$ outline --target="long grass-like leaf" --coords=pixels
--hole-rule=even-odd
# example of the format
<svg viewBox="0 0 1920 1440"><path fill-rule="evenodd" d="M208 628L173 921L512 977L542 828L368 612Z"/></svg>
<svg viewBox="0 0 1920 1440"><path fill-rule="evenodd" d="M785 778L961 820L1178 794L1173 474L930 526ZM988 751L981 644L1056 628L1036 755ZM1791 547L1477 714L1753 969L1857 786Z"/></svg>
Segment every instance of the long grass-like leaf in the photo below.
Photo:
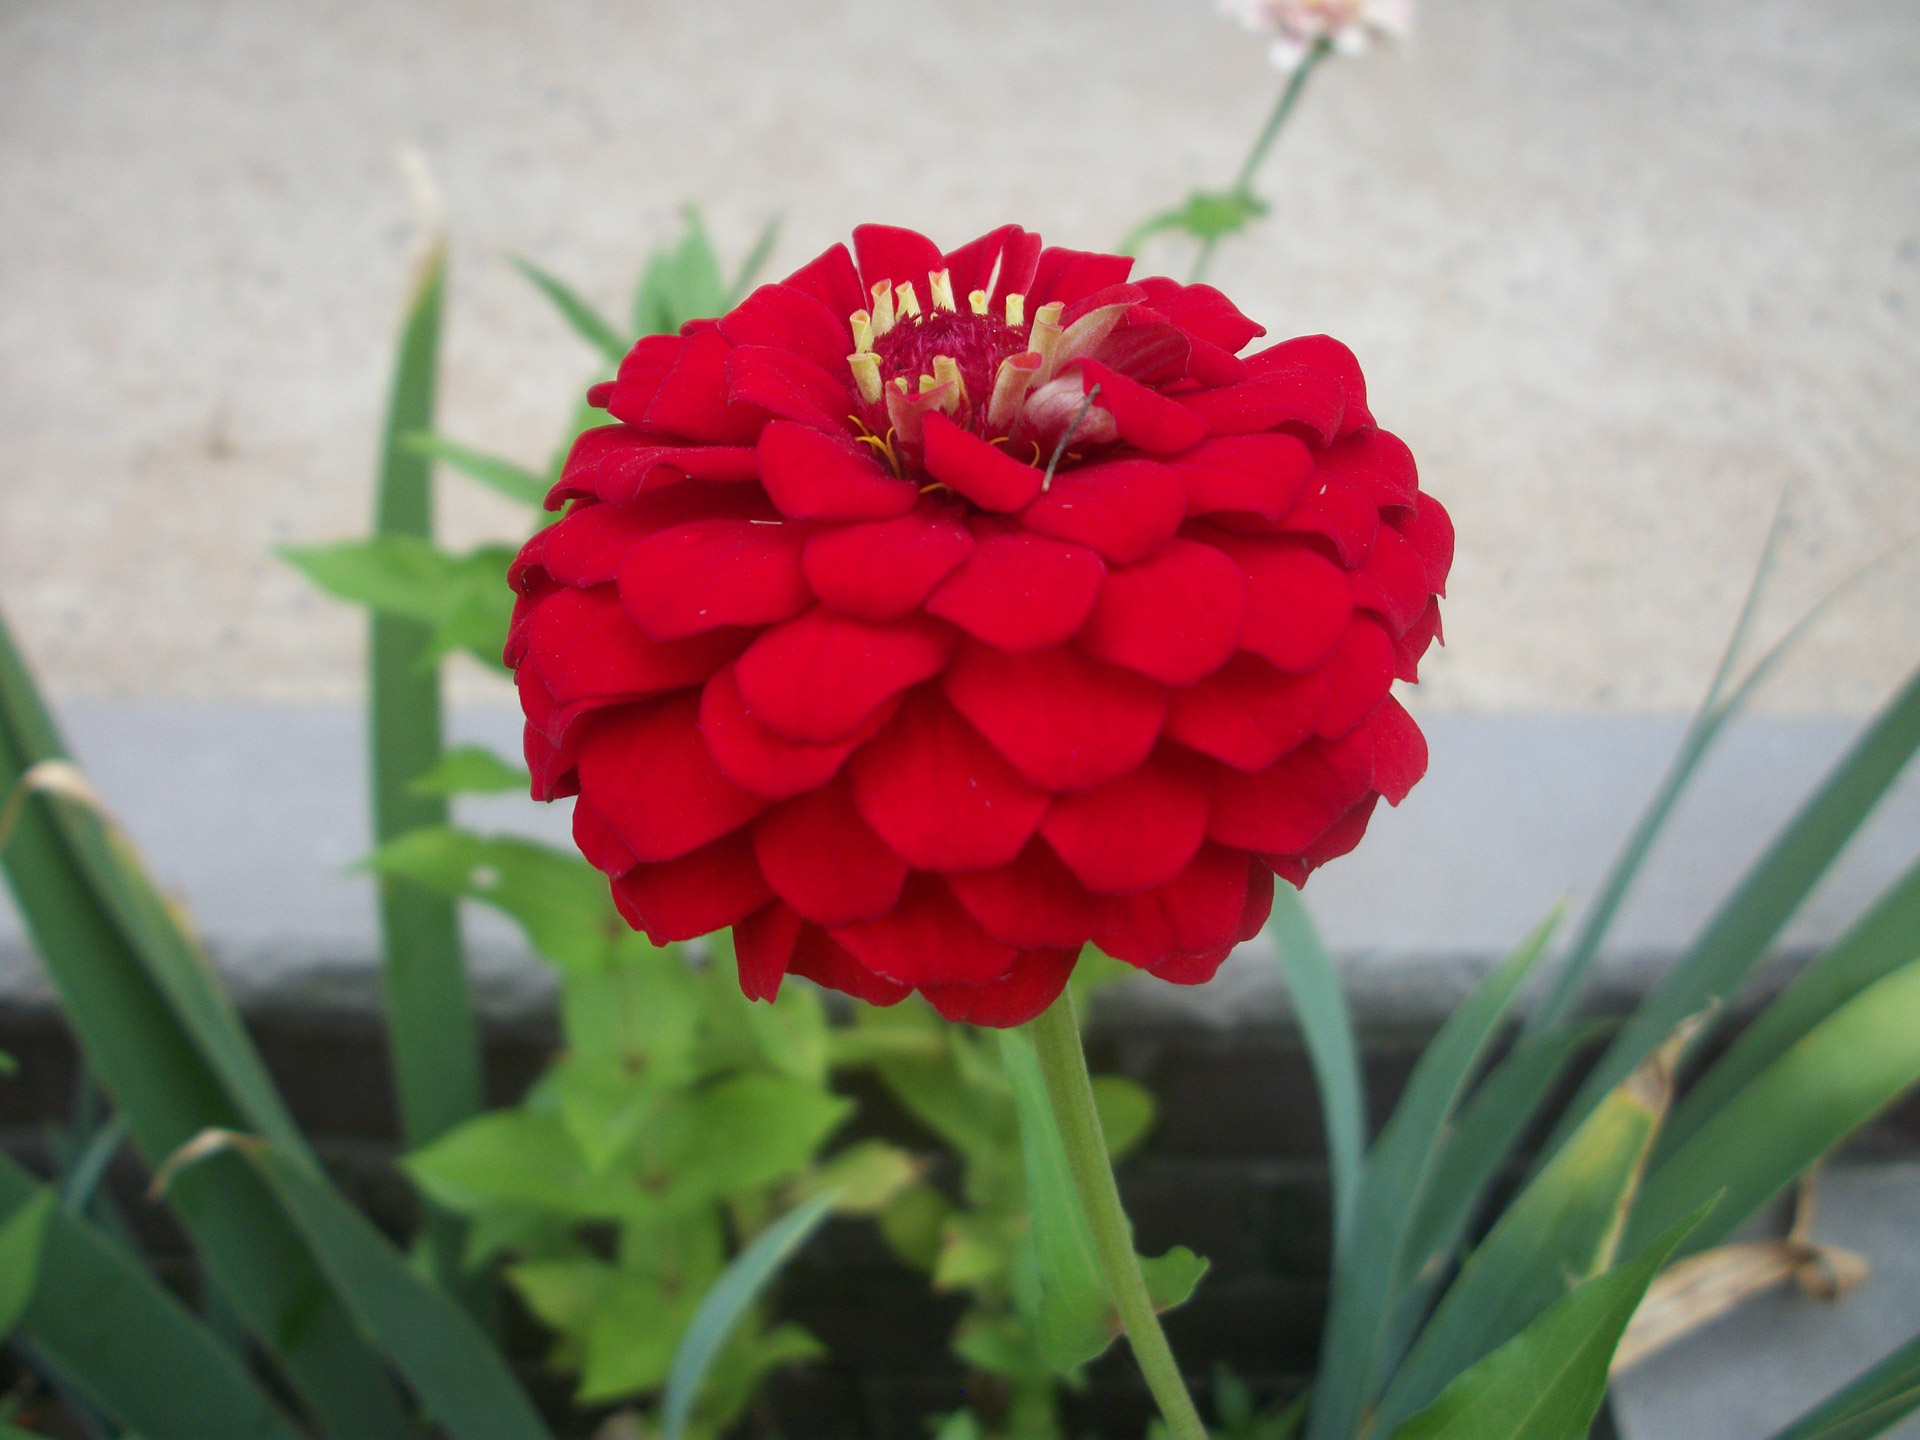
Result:
<svg viewBox="0 0 1920 1440"><path fill-rule="evenodd" d="M510 461L473 449L431 432L420 432L403 437L402 443L409 449L442 462L510 499L537 509L543 505L548 488L541 476Z"/></svg>
<svg viewBox="0 0 1920 1440"><path fill-rule="evenodd" d="M593 307L562 281L524 257L512 257L511 263L549 299L573 329L616 367L631 347Z"/></svg>
<svg viewBox="0 0 1920 1440"><path fill-rule="evenodd" d="M1389 1302L1405 1266L1407 1232L1430 1183L1446 1125L1518 989L1540 957L1559 917L1556 911L1486 978L1450 1017L1419 1060L1397 1106L1367 1160L1354 1223L1345 1246L1334 1257L1333 1290L1308 1435L1310 1440L1349 1440L1385 1378L1379 1370Z"/></svg>
<svg viewBox="0 0 1920 1440"><path fill-rule="evenodd" d="M734 1258L705 1295L682 1336L669 1369L662 1402L662 1440L682 1440L709 1372L728 1338L773 1278L829 1217L839 1197L836 1191L825 1191L800 1204L765 1229Z"/></svg>
<svg viewBox="0 0 1920 1440"><path fill-rule="evenodd" d="M1920 1336L1916 1336L1777 1433L1771 1440L1866 1440L1882 1434L1920 1407Z"/></svg>
<svg viewBox="0 0 1920 1440"><path fill-rule="evenodd" d="M1277 886L1269 929L1276 945L1319 1090L1333 1192L1336 1249L1350 1231L1359 1196L1367 1129L1364 1085L1351 1018L1335 967L1308 912L1291 886Z"/></svg>

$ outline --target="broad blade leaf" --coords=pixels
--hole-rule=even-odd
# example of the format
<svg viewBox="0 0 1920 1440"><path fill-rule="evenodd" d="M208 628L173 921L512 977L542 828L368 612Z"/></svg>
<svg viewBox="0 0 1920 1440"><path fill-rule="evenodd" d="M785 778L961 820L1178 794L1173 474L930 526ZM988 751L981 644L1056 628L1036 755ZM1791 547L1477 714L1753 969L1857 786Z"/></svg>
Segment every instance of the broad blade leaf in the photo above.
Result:
<svg viewBox="0 0 1920 1440"><path fill-rule="evenodd" d="M11 1334L31 1301L40 1282L42 1249L49 1217L57 1202L52 1190L39 1189L0 1224L0 1338Z"/></svg>
<svg viewBox="0 0 1920 1440"><path fill-rule="evenodd" d="M437 459L508 498L536 509L542 508L549 487L542 477L513 462L475 450L429 431L421 431L403 437L403 445L416 452Z"/></svg>
<svg viewBox="0 0 1920 1440"><path fill-rule="evenodd" d="M512 264L549 299L571 327L613 365L618 366L630 346L597 311L563 282L525 258L513 257Z"/></svg>
<svg viewBox="0 0 1920 1440"><path fill-rule="evenodd" d="M1920 1406L1920 1336L1914 1338L1773 1436L1773 1440L1866 1440L1884 1433Z"/></svg>

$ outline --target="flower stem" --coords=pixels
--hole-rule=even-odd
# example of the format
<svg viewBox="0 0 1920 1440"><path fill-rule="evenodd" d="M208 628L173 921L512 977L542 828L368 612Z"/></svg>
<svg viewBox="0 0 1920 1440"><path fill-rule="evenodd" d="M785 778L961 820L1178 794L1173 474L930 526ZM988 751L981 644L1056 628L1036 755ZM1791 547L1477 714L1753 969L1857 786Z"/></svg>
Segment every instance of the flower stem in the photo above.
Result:
<svg viewBox="0 0 1920 1440"><path fill-rule="evenodd" d="M1252 181L1295 106L1311 73L1331 50L1331 42L1323 36L1314 41L1286 81L1275 105L1235 178L1231 193L1250 196ZM1215 236L1204 241L1190 277L1190 283L1196 283L1203 279L1221 237Z"/></svg>
<svg viewBox="0 0 1920 1440"><path fill-rule="evenodd" d="M1142 1374L1175 1440L1207 1440L1207 1434L1183 1379L1150 1299L1110 1164L1083 1051L1070 989L1029 1025L1074 1180L1089 1222L1099 1263Z"/></svg>

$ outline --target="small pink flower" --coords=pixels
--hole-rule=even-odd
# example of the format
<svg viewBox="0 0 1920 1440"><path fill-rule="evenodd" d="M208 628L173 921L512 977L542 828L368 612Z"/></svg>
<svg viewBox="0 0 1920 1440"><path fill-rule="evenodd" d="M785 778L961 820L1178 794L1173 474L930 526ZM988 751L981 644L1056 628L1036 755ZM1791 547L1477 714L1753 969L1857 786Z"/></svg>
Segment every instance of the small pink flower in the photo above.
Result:
<svg viewBox="0 0 1920 1440"><path fill-rule="evenodd" d="M1363 54L1373 38L1402 40L1411 32L1414 0L1218 0L1220 10L1249 29L1274 35L1268 55L1276 68L1286 74L1298 68L1316 43L1323 40L1342 55Z"/></svg>

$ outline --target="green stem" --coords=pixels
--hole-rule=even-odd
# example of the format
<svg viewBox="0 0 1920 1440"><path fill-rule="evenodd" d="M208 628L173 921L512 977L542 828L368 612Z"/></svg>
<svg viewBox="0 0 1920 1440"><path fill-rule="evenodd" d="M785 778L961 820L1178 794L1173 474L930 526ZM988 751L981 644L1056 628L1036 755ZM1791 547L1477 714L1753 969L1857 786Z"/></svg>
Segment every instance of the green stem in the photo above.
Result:
<svg viewBox="0 0 1920 1440"><path fill-rule="evenodd" d="M1311 73L1331 51L1331 42L1325 37L1317 38L1288 78L1275 105L1235 178L1231 193L1249 195L1252 181L1295 106ZM1197 283L1204 278L1220 239L1216 235L1204 241L1190 277L1190 283Z"/></svg>
<svg viewBox="0 0 1920 1440"><path fill-rule="evenodd" d="M1070 990L1028 1026L1056 1116L1070 1168L1090 1226L1101 1268L1142 1374L1175 1440L1207 1440L1207 1433L1188 1392L1149 1295L1109 1160L1085 1060Z"/></svg>

